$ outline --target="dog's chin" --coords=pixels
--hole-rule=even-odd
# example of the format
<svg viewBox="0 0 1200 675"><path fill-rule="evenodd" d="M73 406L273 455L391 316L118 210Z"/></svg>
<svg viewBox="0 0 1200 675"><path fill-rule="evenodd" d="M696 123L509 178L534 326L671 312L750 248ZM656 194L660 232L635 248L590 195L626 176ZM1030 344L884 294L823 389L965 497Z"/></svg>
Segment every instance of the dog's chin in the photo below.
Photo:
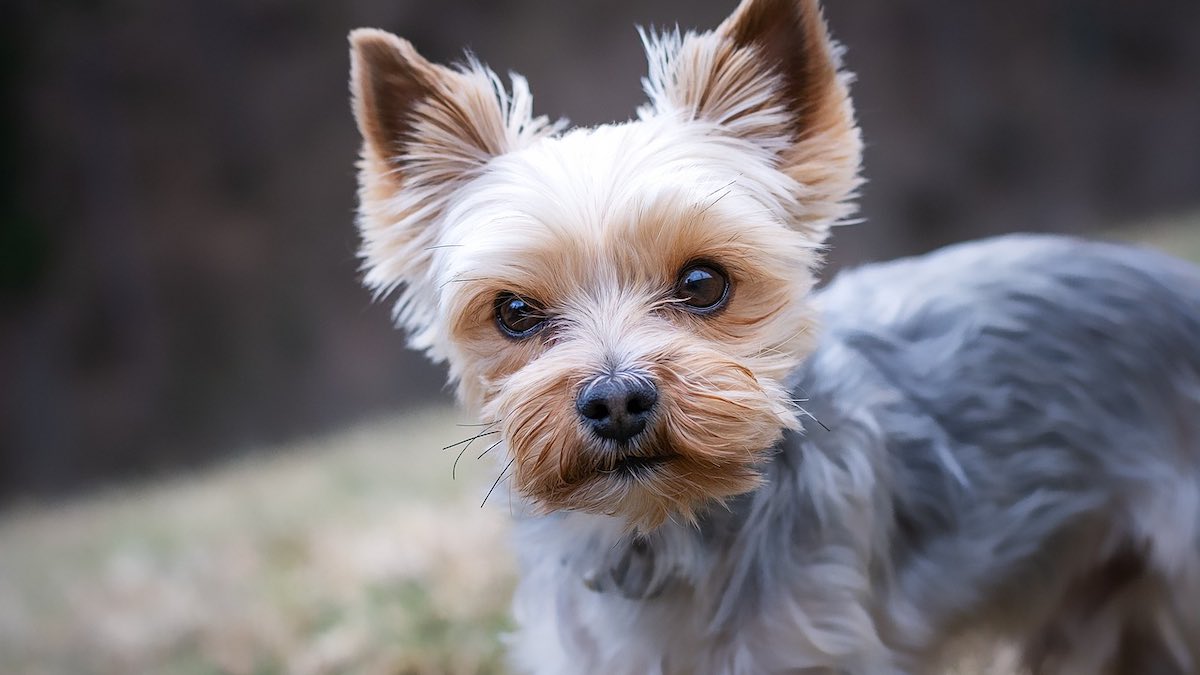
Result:
<svg viewBox="0 0 1200 675"><path fill-rule="evenodd" d="M607 448L581 448L574 456L589 456L602 458L568 470L560 479L525 485L521 491L541 512L574 511L617 517L631 528L645 532L655 529L668 520L693 522L704 508L753 489L760 484L759 464L763 454L762 449L747 449L740 459L702 459L679 452L667 443L657 443L652 446L623 452Z"/></svg>

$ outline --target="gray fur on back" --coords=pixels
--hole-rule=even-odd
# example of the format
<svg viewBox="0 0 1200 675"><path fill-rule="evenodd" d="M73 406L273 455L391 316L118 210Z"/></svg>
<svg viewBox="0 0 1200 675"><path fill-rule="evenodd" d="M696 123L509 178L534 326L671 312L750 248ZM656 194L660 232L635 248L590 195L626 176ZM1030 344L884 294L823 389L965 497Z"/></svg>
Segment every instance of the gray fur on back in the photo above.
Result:
<svg viewBox="0 0 1200 675"><path fill-rule="evenodd" d="M514 660L533 672L642 673L766 673L770 672L923 673L947 657L953 636L1002 635L1034 654L1045 636L1060 630L1068 637L1043 649L1062 672L1087 672L1086 657L1072 652L1071 636L1102 641L1102 628L1073 601L1079 582L1122 555L1138 559L1139 597L1119 606L1163 630L1160 642L1181 672L1199 672L1200 636L1200 271L1168 256L1135 248L1044 236L1009 236L843 273L818 296L824 329L818 349L796 375L794 390L812 416L803 433L787 435L766 468L764 487L708 514L699 529L669 524L644 541L634 541L612 520L578 513L523 519L518 532L523 574L515 605L521 630L514 638Z"/></svg>

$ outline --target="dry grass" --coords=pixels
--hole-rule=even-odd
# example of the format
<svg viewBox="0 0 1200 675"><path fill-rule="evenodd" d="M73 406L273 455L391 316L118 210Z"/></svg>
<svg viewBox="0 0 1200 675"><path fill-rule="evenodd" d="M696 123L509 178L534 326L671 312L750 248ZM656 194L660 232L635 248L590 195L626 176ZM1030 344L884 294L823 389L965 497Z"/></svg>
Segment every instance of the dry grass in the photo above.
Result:
<svg viewBox="0 0 1200 675"><path fill-rule="evenodd" d="M197 673L500 673L500 643L513 571L507 543L505 496L480 509L493 462L475 460L479 445L462 458L457 482L449 479L453 454L438 449L472 432L456 426L452 412L439 409L353 430L269 457L241 462L206 475L61 506L7 514L0 530L0 673L59 674Z"/></svg>
<svg viewBox="0 0 1200 675"><path fill-rule="evenodd" d="M463 457L457 482L449 479L454 452L438 449L471 433L450 410L432 410L362 427L199 475L55 506L28 508L0 516L0 672L29 675L350 673L354 674L502 673L500 642L514 570L507 541L506 497L496 494L486 510L478 507L496 469L491 457L477 462L478 443ZM1124 238L1141 240L1200 261L1200 223L1183 218L1129 230Z"/></svg>

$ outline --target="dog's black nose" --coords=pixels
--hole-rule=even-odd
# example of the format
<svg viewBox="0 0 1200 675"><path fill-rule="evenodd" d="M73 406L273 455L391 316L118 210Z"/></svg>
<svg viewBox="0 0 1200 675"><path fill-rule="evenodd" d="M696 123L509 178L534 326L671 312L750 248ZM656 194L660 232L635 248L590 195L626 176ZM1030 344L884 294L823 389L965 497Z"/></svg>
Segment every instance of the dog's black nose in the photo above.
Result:
<svg viewBox="0 0 1200 675"><path fill-rule="evenodd" d="M601 375L586 384L579 392L576 402L577 411L599 437L619 442L628 441L644 431L651 412L658 400L658 392L652 381L646 377L622 373Z"/></svg>

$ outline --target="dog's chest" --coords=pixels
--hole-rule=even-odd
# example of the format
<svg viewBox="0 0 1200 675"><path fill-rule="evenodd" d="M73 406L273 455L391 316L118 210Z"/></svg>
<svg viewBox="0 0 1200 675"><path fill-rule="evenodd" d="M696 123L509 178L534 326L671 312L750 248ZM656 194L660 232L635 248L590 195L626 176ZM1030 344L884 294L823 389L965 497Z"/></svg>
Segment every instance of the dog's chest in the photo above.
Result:
<svg viewBox="0 0 1200 675"><path fill-rule="evenodd" d="M856 603L782 587L772 602L765 604L749 599L761 591L739 575L737 550L721 539L728 533L670 527L645 546L634 546L601 519L576 514L565 517L518 522L518 536L523 572L514 600L515 617L521 629L512 639L512 656L520 670L537 673L655 673L659 674L758 673L798 667L832 667L840 658L814 639L822 632L797 624L798 617L816 616L851 635L861 632L853 626L864 617ZM806 597L818 604L807 607Z"/></svg>

